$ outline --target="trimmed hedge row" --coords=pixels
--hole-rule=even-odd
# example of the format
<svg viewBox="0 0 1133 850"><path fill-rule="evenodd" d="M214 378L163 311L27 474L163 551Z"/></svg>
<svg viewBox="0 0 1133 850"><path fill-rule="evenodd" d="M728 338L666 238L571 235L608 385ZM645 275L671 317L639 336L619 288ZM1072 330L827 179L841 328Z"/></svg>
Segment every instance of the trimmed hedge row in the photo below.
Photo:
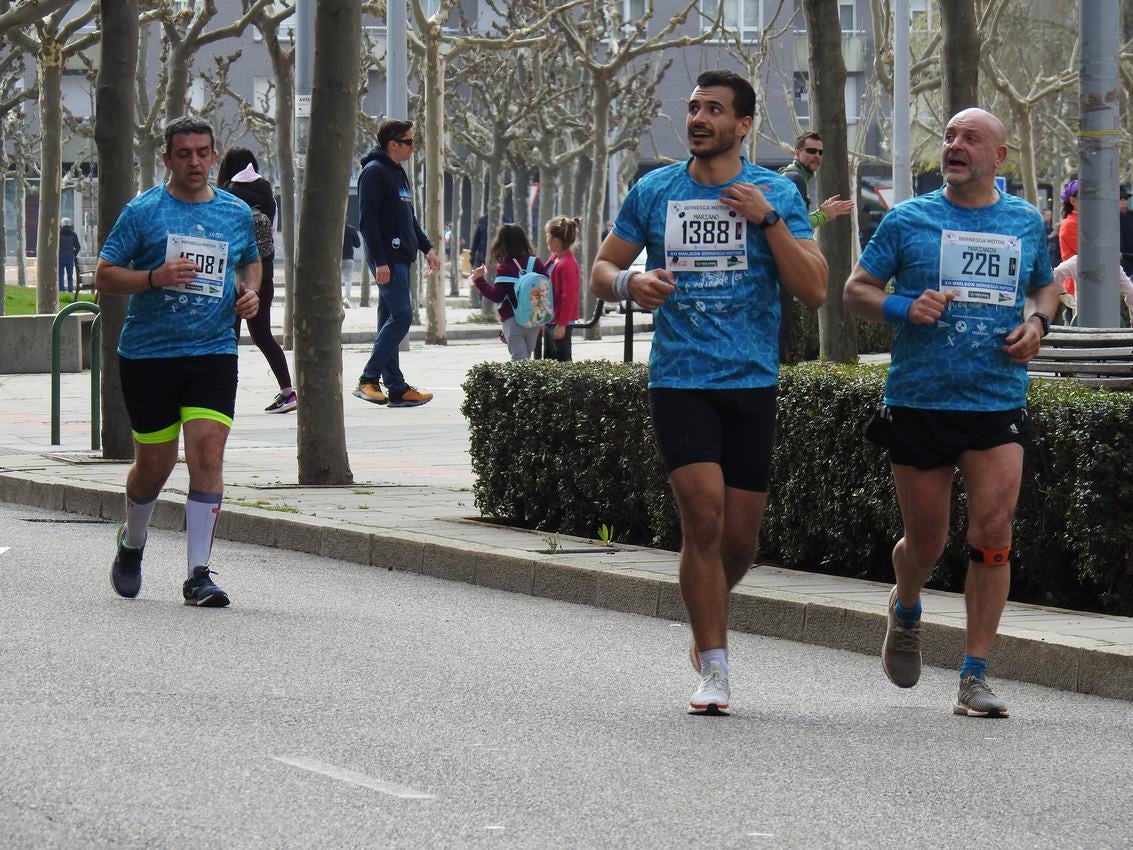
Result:
<svg viewBox="0 0 1133 850"><path fill-rule="evenodd" d="M474 366L466 380L463 413L469 418L476 505L483 515L533 529L592 537L601 524L612 526L619 541L679 549L679 522L649 426L645 366L594 361L567 364L527 361ZM1051 382L1033 382L1028 403L1036 429L1035 444L1028 450L1016 523L1012 599L1133 616L1133 395ZM881 398L885 367L806 364L782 370L774 477L761 539L761 555L795 568L890 582L890 551L902 528L885 453L863 437L864 427ZM961 591L967 564L964 495L958 485L954 490L950 543L933 577L932 587Z"/></svg>

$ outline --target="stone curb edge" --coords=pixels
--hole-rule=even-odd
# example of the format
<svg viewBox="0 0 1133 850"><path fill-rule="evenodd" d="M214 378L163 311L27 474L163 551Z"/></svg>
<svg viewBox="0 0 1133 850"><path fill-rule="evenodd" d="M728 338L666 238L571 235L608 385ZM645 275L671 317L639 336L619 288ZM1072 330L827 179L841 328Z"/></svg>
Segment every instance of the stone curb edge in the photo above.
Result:
<svg viewBox="0 0 1133 850"><path fill-rule="evenodd" d="M676 579L639 570L573 564L566 557L514 550L485 551L484 547L446 538L372 531L343 523L227 504L219 519L216 534L222 538L477 585L511 592L683 622L687 620ZM1133 649L1069 635L1054 640L1039 632L1002 627L995 650L995 677L1023 681L1057 689L1133 701ZM729 627L734 630L877 656L884 635L885 617L873 607L853 603L825 604L800 595L764 589L738 588L732 596ZM26 473L0 473L0 501L113 520L121 516L122 490L72 482L49 482ZM925 615L924 663L951 669L963 654L964 631L954 624ZM152 522L155 527L178 531L184 528L183 501L160 497Z"/></svg>

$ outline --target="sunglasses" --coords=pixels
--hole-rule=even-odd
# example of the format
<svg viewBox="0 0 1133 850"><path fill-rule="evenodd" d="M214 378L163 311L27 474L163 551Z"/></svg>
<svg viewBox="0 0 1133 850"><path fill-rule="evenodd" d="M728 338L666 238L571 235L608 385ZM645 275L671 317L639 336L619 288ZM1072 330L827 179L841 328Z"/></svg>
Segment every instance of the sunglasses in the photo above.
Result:
<svg viewBox="0 0 1133 850"><path fill-rule="evenodd" d="M824 150L819 148L811 147L807 147L803 149L805 153L812 155L818 155L820 156L824 154Z"/></svg>
<svg viewBox="0 0 1133 850"><path fill-rule="evenodd" d="M411 139L393 139L393 141L406 146L411 147L415 146L415 139L409 138Z"/></svg>

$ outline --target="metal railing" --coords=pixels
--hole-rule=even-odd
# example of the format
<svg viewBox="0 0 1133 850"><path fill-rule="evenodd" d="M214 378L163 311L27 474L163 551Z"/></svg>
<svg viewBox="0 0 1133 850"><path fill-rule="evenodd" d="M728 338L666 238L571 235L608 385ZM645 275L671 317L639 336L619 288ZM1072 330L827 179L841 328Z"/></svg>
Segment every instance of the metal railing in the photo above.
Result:
<svg viewBox="0 0 1133 850"><path fill-rule="evenodd" d="M61 371L61 333L63 320L74 312L88 312L96 314L91 329L90 345L91 383L91 450L99 450L100 444L101 323L100 308L94 302L76 301L59 311L52 323L51 356L51 445L60 445ZM82 345L80 328L80 353Z"/></svg>

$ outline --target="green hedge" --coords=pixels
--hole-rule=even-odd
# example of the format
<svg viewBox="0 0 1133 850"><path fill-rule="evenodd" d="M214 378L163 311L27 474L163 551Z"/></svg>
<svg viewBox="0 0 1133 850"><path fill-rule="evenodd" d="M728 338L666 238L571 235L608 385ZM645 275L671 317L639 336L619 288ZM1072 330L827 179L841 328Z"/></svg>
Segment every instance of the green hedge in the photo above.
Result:
<svg viewBox="0 0 1133 850"><path fill-rule="evenodd" d="M463 411L470 421L476 505L484 515L529 528L594 538L601 524L613 526L617 540L678 549L680 525L649 427L645 366L594 361L568 364L528 361L474 366L466 380ZM1034 382L1028 402L1036 428L1035 446L1028 450L1015 529L1016 559L1012 599L1133 616L1133 394L1088 389L1057 382ZM775 470L761 541L761 555L792 568L891 581L890 551L902 527L885 454L863 437L864 427L881 398L885 367L806 364L782 370ZM964 494L954 487L951 541L932 579L935 587L960 591L967 564Z"/></svg>

